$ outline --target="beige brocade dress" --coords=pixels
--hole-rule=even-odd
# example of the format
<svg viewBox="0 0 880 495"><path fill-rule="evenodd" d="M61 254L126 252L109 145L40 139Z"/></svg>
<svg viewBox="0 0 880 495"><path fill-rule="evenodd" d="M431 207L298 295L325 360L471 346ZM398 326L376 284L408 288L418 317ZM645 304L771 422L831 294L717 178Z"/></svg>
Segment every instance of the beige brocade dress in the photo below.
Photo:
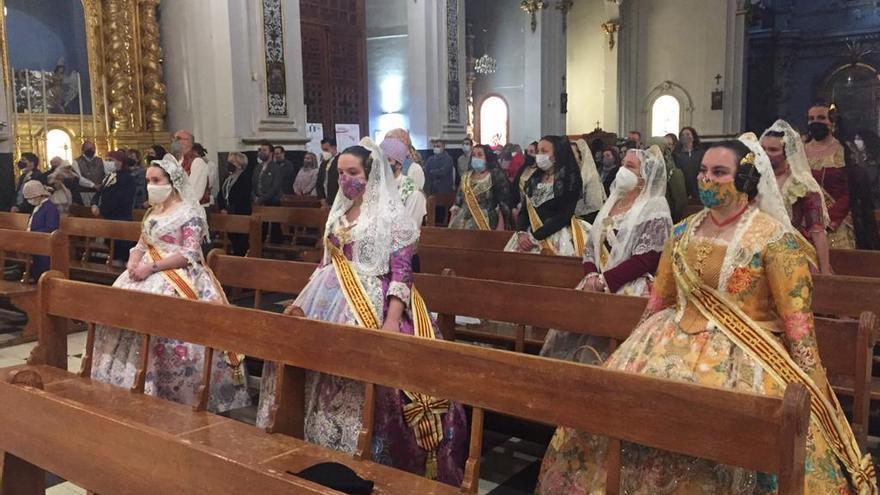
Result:
<svg viewBox="0 0 880 495"><path fill-rule="evenodd" d="M816 346L811 309L812 282L807 262L791 234L778 235L779 224L761 212L753 212L741 220L744 233L734 245L752 245L753 256L744 264L730 264L728 244L713 239L693 237L683 251L690 265L707 285L716 287L735 302L745 313L779 340L795 361L818 384L828 386ZM673 274L672 245L680 239L691 218L677 226L663 253L648 308L650 315L603 365L608 368L670 379L780 397L784 391L760 365L732 342L723 331L710 324L677 287ZM777 484L775 476L627 443L622 443L620 493L637 494L730 494L775 493ZM554 436L543 461L537 490L538 494L605 494L605 457L608 438L560 426ZM812 423L808 435L806 461L806 494L850 494L850 487L842 466Z"/></svg>

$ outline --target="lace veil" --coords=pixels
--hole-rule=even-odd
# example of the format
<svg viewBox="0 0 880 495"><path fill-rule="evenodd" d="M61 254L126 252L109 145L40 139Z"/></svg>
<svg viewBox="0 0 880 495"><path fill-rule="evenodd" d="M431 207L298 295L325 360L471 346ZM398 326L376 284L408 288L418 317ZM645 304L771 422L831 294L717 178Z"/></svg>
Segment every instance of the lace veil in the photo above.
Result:
<svg viewBox="0 0 880 495"><path fill-rule="evenodd" d="M613 268L632 256L652 251L662 251L672 226L671 214L666 197L666 165L661 151L654 145L648 150L629 150L638 155L640 162L640 175L644 182L644 188L621 220L607 261L602 269L607 270ZM606 235L600 235L601 231L611 224L612 220L609 215L612 208L625 194L621 193L612 186L612 192L595 219L593 232L590 237L591 249L584 252L600 253ZM649 222L657 227L649 229Z"/></svg>
<svg viewBox="0 0 880 495"><path fill-rule="evenodd" d="M583 197L584 213L590 213L599 210L607 198L605 191L598 173L598 170L591 151L584 139L577 139L576 144L580 153L581 158L580 165L580 171L583 184Z"/></svg>
<svg viewBox="0 0 880 495"><path fill-rule="evenodd" d="M757 136L752 131L739 136L739 141L746 145L754 155L754 164L761 175L758 186L758 194L756 198L756 204L761 211L771 216L781 224L785 231L797 233L792 225L781 194L778 187L769 157L764 150Z"/></svg>
<svg viewBox="0 0 880 495"><path fill-rule="evenodd" d="M380 276L388 273L391 253L418 242L419 231L414 221L406 212L398 191L391 168L385 156L376 144L369 138L364 138L358 144L371 152L372 165L363 198L359 218L351 230L351 238L354 245L352 262L360 274L368 276ZM337 194L328 216L325 233L331 233L335 224L351 207L353 202L345 196L340 188ZM328 256L325 252L325 263L329 262Z"/></svg>
<svg viewBox="0 0 880 495"><path fill-rule="evenodd" d="M817 193L821 197L823 193L821 188L813 176L809 164L802 139L799 134L787 121L779 119L763 133L762 140L770 132L784 133L783 140L786 158L790 171L790 175L782 187L781 194L784 200L787 195L787 190L798 185L802 186L809 192ZM821 204L823 218L825 225L830 225L830 219L824 199ZM785 208L790 212L790 206L784 201Z"/></svg>
<svg viewBox="0 0 880 495"><path fill-rule="evenodd" d="M208 228L207 216L204 208L199 203L201 198L195 196L189 182L188 176L182 166L174 156L170 153L165 155L161 160L153 160L150 165L157 165L169 175L173 188L177 191L184 203L191 207L202 220L204 225L203 234L203 238L209 238L210 234Z"/></svg>

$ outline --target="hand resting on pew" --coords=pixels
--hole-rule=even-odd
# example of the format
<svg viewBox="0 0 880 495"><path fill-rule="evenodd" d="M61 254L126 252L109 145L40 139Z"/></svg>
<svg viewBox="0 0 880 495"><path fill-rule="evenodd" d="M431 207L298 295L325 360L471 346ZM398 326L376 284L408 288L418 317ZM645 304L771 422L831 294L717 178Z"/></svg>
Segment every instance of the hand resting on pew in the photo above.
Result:
<svg viewBox="0 0 880 495"><path fill-rule="evenodd" d="M284 308L283 314L287 316L301 317L305 317L305 314L302 308L294 304L290 304Z"/></svg>

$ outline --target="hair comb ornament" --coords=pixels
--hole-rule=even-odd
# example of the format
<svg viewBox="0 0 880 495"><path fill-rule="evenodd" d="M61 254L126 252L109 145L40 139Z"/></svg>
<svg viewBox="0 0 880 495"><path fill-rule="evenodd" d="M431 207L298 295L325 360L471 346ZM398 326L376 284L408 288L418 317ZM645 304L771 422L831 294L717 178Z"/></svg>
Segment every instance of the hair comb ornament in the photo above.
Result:
<svg viewBox="0 0 880 495"><path fill-rule="evenodd" d="M751 164L749 165L754 165L755 161L755 156L754 152L749 152L741 159L740 164L740 165Z"/></svg>

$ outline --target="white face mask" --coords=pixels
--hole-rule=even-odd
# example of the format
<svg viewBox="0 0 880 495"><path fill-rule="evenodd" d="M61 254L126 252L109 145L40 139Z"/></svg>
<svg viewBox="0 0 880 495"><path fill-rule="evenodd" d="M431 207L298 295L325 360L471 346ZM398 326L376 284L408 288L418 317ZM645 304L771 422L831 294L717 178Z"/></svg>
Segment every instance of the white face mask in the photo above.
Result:
<svg viewBox="0 0 880 495"><path fill-rule="evenodd" d="M865 149L865 145L864 141L860 138L856 138L855 140L854 138L854 144L856 148L860 151L864 151Z"/></svg>
<svg viewBox="0 0 880 495"><path fill-rule="evenodd" d="M328 151L322 151L321 153L321 157L322 161L329 161L332 157L331 153Z"/></svg>
<svg viewBox="0 0 880 495"><path fill-rule="evenodd" d="M439 147L435 146L434 148L433 146L433 153L436 155L438 155L442 153L442 149Z"/></svg>
<svg viewBox="0 0 880 495"><path fill-rule="evenodd" d="M115 161L104 161L104 170L105 174L110 174L116 171Z"/></svg>
<svg viewBox="0 0 880 495"><path fill-rule="evenodd" d="M39 198L35 198L27 199L27 201L30 205L34 206L38 206L43 202L43 198L41 197L37 197Z"/></svg>
<svg viewBox="0 0 880 495"><path fill-rule="evenodd" d="M621 193L627 193L635 189L638 184L638 176L626 167L621 167L618 171L614 183L614 188Z"/></svg>
<svg viewBox="0 0 880 495"><path fill-rule="evenodd" d="M541 170L546 171L550 170L554 166L553 162L550 158L549 154L539 154L535 156L536 160L536 164Z"/></svg>
<svg viewBox="0 0 880 495"><path fill-rule="evenodd" d="M148 201L153 206L161 204L169 197L173 189L173 186L169 184L163 185L156 185L151 184L147 185Z"/></svg>

